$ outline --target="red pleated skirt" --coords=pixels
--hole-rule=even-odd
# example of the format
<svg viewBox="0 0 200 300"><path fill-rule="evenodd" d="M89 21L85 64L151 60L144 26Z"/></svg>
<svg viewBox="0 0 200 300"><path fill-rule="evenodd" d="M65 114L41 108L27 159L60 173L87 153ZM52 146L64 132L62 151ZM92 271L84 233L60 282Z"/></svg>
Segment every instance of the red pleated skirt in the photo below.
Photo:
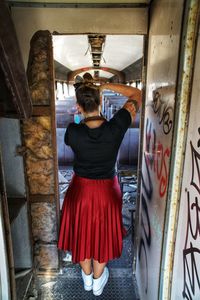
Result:
<svg viewBox="0 0 200 300"><path fill-rule="evenodd" d="M65 196L62 209L59 235L58 244L57 243L58 248L65 251L67 250L72 253L72 261L75 263L88 259L93 258L101 263L121 256L122 250L122 238L126 235L126 231L122 223L122 197L117 175L112 179L90 179L84 178L74 175Z"/></svg>

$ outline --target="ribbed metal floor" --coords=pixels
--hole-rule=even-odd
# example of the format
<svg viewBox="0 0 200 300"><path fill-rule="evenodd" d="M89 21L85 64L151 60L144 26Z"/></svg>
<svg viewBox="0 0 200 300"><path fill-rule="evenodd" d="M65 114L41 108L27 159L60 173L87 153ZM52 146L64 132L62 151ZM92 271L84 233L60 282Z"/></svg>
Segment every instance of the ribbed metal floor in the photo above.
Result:
<svg viewBox="0 0 200 300"><path fill-rule="evenodd" d="M96 299L92 292L86 292L83 287L82 280L80 277L80 273L74 275L72 271L70 276L65 274L58 276L55 280L41 286L41 294L38 299L46 300L55 299L57 300L72 299L80 300L85 299L89 300L92 299ZM108 282L101 296L98 297L98 299L106 300L110 299L117 300L134 300L138 299L138 298L135 292L134 283L133 278L131 273L131 269L110 269L110 277Z"/></svg>
<svg viewBox="0 0 200 300"><path fill-rule="evenodd" d="M37 277L33 289L37 290L35 297L31 297L31 290L28 294L26 299L49 300L73 300L71 299L81 300L86 299L84 300L96 299L91 290L89 293L84 290L81 275L81 270L78 264L74 265L69 263L65 263L62 274L59 274L55 277ZM132 254L133 249L131 240L129 235L124 241L123 252L121 258L109 262L108 266L110 274L109 280L101 296L96 297L99 299L114 300L138 300L137 287L135 278L132 272ZM32 296L36 293L32 292Z"/></svg>

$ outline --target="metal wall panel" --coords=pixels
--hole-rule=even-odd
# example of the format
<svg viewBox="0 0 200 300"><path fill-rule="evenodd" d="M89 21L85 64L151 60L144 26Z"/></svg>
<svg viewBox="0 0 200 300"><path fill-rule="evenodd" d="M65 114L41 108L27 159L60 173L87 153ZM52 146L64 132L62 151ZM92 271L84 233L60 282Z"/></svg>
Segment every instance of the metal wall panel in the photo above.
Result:
<svg viewBox="0 0 200 300"><path fill-rule="evenodd" d="M19 268L23 269L30 268L32 267L32 263L31 248L30 244L28 216L27 208L27 204L25 204L21 209L18 216L13 222L11 225L12 240L13 248L14 260L15 264L15 268ZM22 235L23 232L23 237Z"/></svg>
<svg viewBox="0 0 200 300"><path fill-rule="evenodd" d="M138 241L137 254L136 273L140 296L142 300L154 300L158 299L161 260L163 234L169 171L169 165L171 153L174 107L175 90L178 66L179 45L182 19L183 1L154 1L151 8L148 55L147 78L144 133L143 142L142 174L141 193L141 197L139 213L140 217L138 231Z"/></svg>
<svg viewBox="0 0 200 300"><path fill-rule="evenodd" d="M199 33L196 57L192 91L188 133L187 139L185 161L183 175L183 180L180 201L180 208L178 222L178 228L176 240L175 255L173 274L171 300L190 299L196 300L200 299L200 159L200 122L199 118L200 104L200 84L199 86L200 78L200 31Z"/></svg>
<svg viewBox="0 0 200 300"><path fill-rule="evenodd" d="M7 257L6 248L5 232L2 207L2 203L1 194L0 196L0 255L1 259L0 270L0 299L9 300L10 298L10 292L9 283L10 285L9 278L9 274Z"/></svg>
<svg viewBox="0 0 200 300"><path fill-rule="evenodd" d="M24 197L26 192L25 187L24 168L23 157L17 154L17 147L22 145L21 139L20 128L20 121L15 119L10 119L0 118L0 138L5 174L5 179L7 191L7 197Z"/></svg>

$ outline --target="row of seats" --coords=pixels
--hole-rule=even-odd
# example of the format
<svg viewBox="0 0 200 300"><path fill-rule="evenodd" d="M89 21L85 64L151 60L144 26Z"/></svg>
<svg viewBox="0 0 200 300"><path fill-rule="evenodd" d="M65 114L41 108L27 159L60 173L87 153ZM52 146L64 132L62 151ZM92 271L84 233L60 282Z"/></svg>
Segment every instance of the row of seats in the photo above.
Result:
<svg viewBox="0 0 200 300"><path fill-rule="evenodd" d="M57 143L58 161L59 165L72 165L74 157L71 148L64 144L64 136L67 124L73 121L73 115L69 114L70 110L75 106L75 98L73 97L68 100L63 101L59 101L56 106L57 124ZM118 166L126 165L127 166L137 167L138 156L139 134L139 122L140 116L138 112L136 119L134 123L127 131L120 147L117 162ZM111 108L115 113L124 104L127 99L126 97L117 95L113 95L109 94L104 96L104 101L103 109L104 115L108 115Z"/></svg>

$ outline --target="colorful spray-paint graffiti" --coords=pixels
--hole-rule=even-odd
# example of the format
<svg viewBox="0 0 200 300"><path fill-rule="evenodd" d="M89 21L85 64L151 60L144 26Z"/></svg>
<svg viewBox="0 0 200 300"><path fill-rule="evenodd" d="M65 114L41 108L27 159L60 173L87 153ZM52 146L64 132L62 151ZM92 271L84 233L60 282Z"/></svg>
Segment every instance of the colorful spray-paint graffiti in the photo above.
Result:
<svg viewBox="0 0 200 300"><path fill-rule="evenodd" d="M160 197L164 196L166 192L168 176L167 167L167 162L170 155L170 148L168 147L163 146L163 144L157 139L156 130L154 129L152 124L148 118L147 117L146 126L145 136L146 140L146 144L144 156L144 161L146 169L148 176L147 182L145 181L143 175L142 177L143 187L148 197L148 199L151 199L152 195L152 184L150 176L150 170L156 173L156 179L159 185L159 193Z"/></svg>
<svg viewBox="0 0 200 300"><path fill-rule="evenodd" d="M142 169L141 203L140 211L141 215L140 220L140 237L138 251L138 262L142 271L140 275L143 280L143 288L145 291L146 296L142 295L144 299L156 299L156 297L151 295L157 295L159 278L160 260L161 254L162 236L166 202L166 197L168 182L168 180L171 140L173 125L173 102L174 89L169 87L156 89L153 95L153 100L147 104L146 113L146 117L144 139L144 145ZM151 288L149 282L154 280L154 291L152 291L152 284Z"/></svg>

